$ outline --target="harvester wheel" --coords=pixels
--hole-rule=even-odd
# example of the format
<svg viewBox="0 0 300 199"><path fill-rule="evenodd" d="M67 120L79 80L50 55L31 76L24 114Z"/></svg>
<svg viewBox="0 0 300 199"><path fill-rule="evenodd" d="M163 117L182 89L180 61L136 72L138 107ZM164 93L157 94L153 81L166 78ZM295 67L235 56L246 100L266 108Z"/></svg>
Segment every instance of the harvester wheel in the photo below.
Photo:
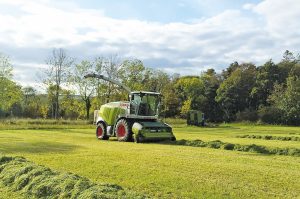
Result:
<svg viewBox="0 0 300 199"><path fill-rule="evenodd" d="M103 123L99 122L101 123L98 123L96 130L96 137L101 140L107 140L110 138L107 136L106 129Z"/></svg>
<svg viewBox="0 0 300 199"><path fill-rule="evenodd" d="M129 122L124 119L120 119L117 123L115 127L115 134L119 142L120 141L129 142L133 140L132 136L132 132L131 127Z"/></svg>

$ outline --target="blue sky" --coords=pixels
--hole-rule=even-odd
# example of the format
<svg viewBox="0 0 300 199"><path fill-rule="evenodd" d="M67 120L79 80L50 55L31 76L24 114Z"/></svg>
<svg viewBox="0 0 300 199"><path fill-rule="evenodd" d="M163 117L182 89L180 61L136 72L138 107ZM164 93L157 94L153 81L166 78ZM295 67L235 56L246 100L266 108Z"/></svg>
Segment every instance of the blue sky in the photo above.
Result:
<svg viewBox="0 0 300 199"><path fill-rule="evenodd" d="M0 52L10 57L14 66L14 77L20 84L33 86L38 85L36 73L46 67L45 61L50 54L53 48L64 48L70 56L75 58L78 62L84 59L92 60L100 56L118 55L121 59L136 58L142 60L147 67L157 68L170 73L179 73L183 75L198 74L209 68L215 68L218 72L225 68L234 61L245 62L252 62L258 65L262 64L272 58L276 62L280 61L283 53L287 49L296 53L300 53L300 0L294 0L198 0L112 0L108 1L100 0L77 0L73 1L63 0L0 0Z"/></svg>
<svg viewBox="0 0 300 199"><path fill-rule="evenodd" d="M79 0L74 1L83 8L95 8L100 10L104 10L105 15L113 18L122 19L134 19L150 21L155 21L164 23L177 22L190 22L191 20L196 19L213 16L225 10L230 9L242 9L243 5L250 3L255 3L262 2L259 0L251 0L253 1L245 0L126 0L122 1L118 0L109 0L111 1L101 0L96 1L94 0L87 0L85 1Z"/></svg>

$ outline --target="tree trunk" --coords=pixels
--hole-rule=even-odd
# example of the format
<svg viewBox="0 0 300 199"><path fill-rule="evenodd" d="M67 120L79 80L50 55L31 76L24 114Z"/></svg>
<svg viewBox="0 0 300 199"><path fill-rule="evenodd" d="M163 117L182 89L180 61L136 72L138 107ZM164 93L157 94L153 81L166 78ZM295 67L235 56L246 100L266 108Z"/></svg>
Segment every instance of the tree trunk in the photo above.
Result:
<svg viewBox="0 0 300 199"><path fill-rule="evenodd" d="M86 120L89 120L90 109L91 107L90 99L88 97L85 101L86 105Z"/></svg>

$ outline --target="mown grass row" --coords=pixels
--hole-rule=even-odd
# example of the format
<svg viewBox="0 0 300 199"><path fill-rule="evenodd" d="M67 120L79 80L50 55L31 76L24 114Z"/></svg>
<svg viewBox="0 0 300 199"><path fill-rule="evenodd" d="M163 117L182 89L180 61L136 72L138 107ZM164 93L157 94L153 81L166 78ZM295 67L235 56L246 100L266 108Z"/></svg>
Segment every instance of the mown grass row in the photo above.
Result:
<svg viewBox="0 0 300 199"><path fill-rule="evenodd" d="M262 154L266 154L294 156L300 156L300 149L296 148L270 148L265 146L261 146L253 144L249 145L234 144L230 143L226 143L219 140L205 142L201 140L187 140L184 139L173 142L165 142L166 144L179 145L185 146L200 147L205 147L217 149L231 150L238 151L249 152L253 152Z"/></svg>
<svg viewBox="0 0 300 199"><path fill-rule="evenodd" d="M241 136L237 136L237 138L245 138L256 139L273 140L290 141L300 141L300 137L292 136L280 136L264 135L239 135Z"/></svg>
<svg viewBox="0 0 300 199"><path fill-rule="evenodd" d="M30 198L46 198L50 199L55 198L146 198L131 191L125 191L121 186L113 184L95 184L88 179L74 174L57 172L43 166L37 165L21 157L12 157L0 156L0 183L14 191L18 191Z"/></svg>

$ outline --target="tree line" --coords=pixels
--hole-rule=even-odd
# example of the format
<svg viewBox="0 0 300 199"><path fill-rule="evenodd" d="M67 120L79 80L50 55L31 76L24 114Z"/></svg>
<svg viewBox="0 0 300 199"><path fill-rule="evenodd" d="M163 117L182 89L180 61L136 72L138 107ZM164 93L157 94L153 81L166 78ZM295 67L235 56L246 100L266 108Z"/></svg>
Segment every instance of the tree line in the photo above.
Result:
<svg viewBox="0 0 300 199"><path fill-rule="evenodd" d="M204 112L206 120L210 122L257 121L274 124L300 125L300 58L288 50L284 52L282 59L278 64L270 60L260 66L250 63L243 63L233 62L225 69L218 73L213 69L209 69L198 75L190 76L181 76L177 74L170 75L160 70L147 67L138 59L121 60L118 56L98 57L93 60L83 60L78 62L67 54L64 49L54 49L45 63L47 67L42 71L40 81L45 89L45 93L39 93L34 87L22 87L13 80L13 67L10 58L0 53L0 117L52 118L79 119L92 119L92 110L98 110L101 105L111 101L128 100L127 93L114 84L96 79L83 79L84 75L90 72L94 72L105 75L121 82L134 90L154 91L162 93L163 99L161 114L166 117L180 117L185 118L188 110L199 110Z"/></svg>

